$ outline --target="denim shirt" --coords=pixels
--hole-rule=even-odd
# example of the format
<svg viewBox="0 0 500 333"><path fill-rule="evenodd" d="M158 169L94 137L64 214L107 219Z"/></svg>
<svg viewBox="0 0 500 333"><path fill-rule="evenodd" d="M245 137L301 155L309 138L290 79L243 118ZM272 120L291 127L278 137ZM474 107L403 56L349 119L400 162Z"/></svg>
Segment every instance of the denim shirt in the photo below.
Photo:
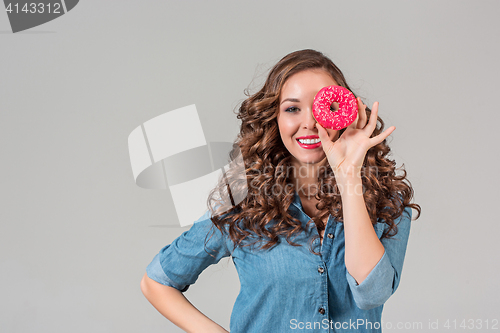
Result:
<svg viewBox="0 0 500 333"><path fill-rule="evenodd" d="M197 280L200 273L207 267L218 262L224 257L231 256L240 279L241 288L234 305L230 320L230 333L332 332L381 332L381 317L383 305L399 285L410 229L412 209L407 206L403 215L396 220L398 231L396 236L380 240L386 250L380 260L365 279L359 285L346 269L344 258L345 244L343 223L338 222L330 214L322 242L317 239L313 244L315 252L321 252L321 257L310 252L308 240L318 233L314 223L310 223L306 230L290 240L303 246L293 247L282 237L277 245L267 250L256 250L249 247L238 247L231 253L233 243L226 234L217 230L207 242L207 252L213 249L218 251L210 256L204 249L206 236L212 225L208 211L187 230L172 242L161 249L146 269L148 277L162 284L184 291ZM289 210L291 215L299 219L305 227L310 218L304 211L299 197L295 191L294 201ZM387 225L379 221L373 226L379 239Z"/></svg>

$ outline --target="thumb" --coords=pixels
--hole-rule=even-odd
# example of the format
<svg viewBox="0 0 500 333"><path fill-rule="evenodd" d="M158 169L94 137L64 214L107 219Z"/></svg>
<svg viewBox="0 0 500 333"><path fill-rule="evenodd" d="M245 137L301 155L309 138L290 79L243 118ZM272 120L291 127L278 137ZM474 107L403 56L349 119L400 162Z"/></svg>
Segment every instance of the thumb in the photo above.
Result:
<svg viewBox="0 0 500 333"><path fill-rule="evenodd" d="M324 127L322 126L321 126L317 121L316 126L318 129L318 135L321 141L324 151L327 152L330 150L333 145L333 143L330 139L328 133Z"/></svg>

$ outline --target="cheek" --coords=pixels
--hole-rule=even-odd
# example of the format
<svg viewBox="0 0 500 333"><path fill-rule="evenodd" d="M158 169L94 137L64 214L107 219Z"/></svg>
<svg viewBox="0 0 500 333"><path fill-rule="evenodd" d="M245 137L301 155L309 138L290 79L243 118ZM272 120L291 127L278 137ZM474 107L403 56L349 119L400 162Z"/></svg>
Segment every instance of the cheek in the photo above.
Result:
<svg viewBox="0 0 500 333"><path fill-rule="evenodd" d="M294 135L297 129L296 121L295 121L289 117L283 116L278 119L278 125L280 133L282 136L289 136Z"/></svg>

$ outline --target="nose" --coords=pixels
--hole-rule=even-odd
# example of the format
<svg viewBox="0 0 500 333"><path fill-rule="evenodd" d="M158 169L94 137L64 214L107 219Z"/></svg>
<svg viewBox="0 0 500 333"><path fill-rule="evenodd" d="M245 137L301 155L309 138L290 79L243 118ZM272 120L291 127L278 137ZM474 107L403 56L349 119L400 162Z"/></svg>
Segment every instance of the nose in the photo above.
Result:
<svg viewBox="0 0 500 333"><path fill-rule="evenodd" d="M316 121L312 113L312 108L307 108L306 112L303 112L303 116L302 123L303 128L311 130L317 130L316 126L315 125Z"/></svg>

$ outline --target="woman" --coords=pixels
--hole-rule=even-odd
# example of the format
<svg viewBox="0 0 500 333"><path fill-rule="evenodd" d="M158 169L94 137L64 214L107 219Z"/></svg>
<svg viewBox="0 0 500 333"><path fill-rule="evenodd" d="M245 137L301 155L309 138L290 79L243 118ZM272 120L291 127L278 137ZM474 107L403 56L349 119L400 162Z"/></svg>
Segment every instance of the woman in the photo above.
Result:
<svg viewBox="0 0 500 333"><path fill-rule="evenodd" d="M394 125L383 132L384 123L378 116L378 102L371 111L358 97L358 116L353 124L339 131L324 128L316 122L312 114L313 99L318 91L325 86L338 85L350 90L341 71L325 55L313 50L302 50L287 55L274 66L261 90L247 98L239 109L238 118L242 120L241 129L231 156L241 150L246 170L246 180L242 183L231 169L209 197L209 210L187 231L161 250L149 265L141 284L142 291L155 308L176 325L188 332L228 332L193 307L182 294L206 267L227 256L231 256L239 275L241 286L231 317L230 332L235 333L293 332L303 330L317 332L355 331L360 332L380 332L383 303L395 292L399 284L410 227L412 207L420 213L420 205L410 203L414 191L406 178L406 171L397 177L394 162L387 156L390 150L385 140L394 130ZM247 188L248 194L228 212L221 199L224 193L233 192L239 185ZM319 148L312 144L320 139Z"/></svg>

